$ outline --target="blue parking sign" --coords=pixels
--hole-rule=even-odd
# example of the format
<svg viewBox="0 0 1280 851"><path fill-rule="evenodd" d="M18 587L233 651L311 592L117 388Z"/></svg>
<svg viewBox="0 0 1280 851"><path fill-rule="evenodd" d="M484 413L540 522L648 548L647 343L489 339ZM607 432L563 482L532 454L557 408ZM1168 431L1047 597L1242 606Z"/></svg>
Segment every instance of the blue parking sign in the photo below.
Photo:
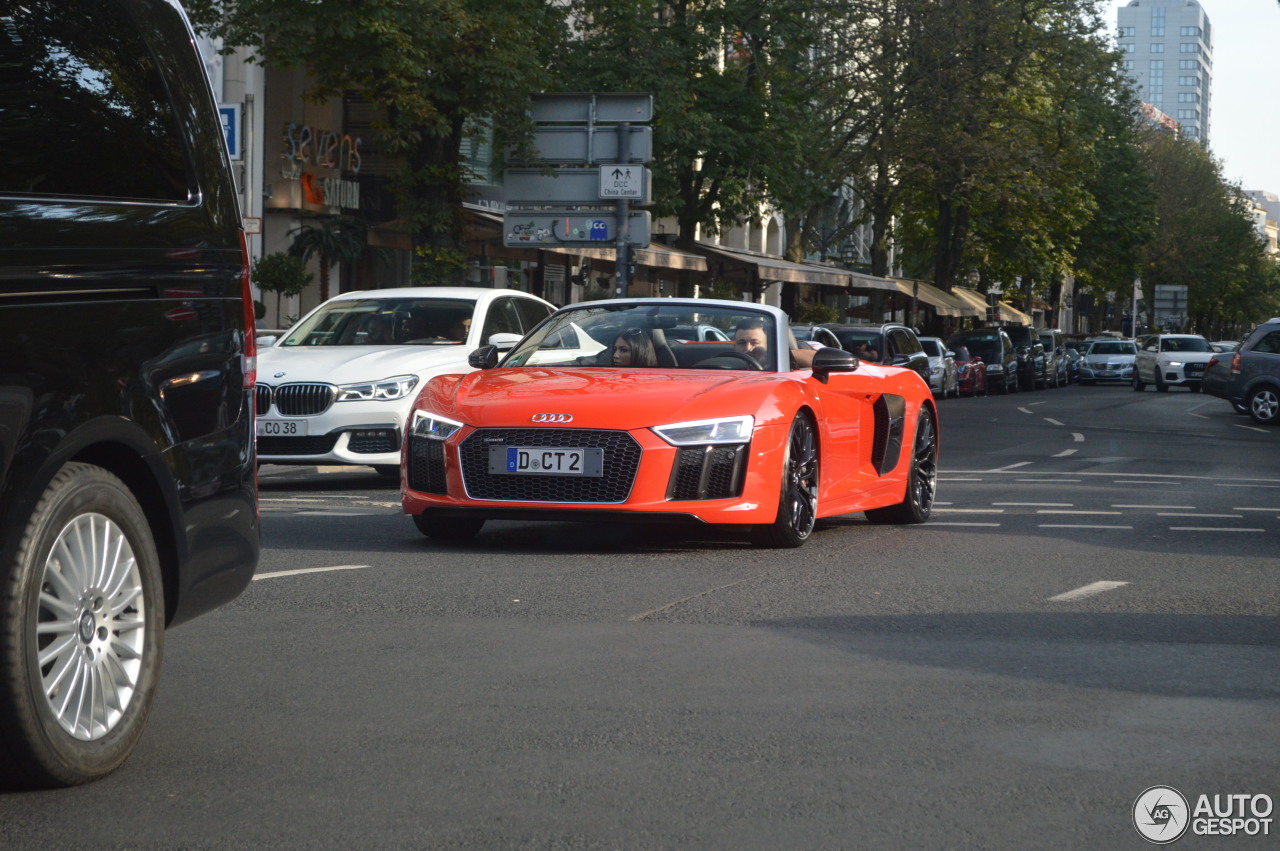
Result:
<svg viewBox="0 0 1280 851"><path fill-rule="evenodd" d="M230 160L235 161L242 160L240 144L241 105L236 103L231 105L219 105L219 111Z"/></svg>

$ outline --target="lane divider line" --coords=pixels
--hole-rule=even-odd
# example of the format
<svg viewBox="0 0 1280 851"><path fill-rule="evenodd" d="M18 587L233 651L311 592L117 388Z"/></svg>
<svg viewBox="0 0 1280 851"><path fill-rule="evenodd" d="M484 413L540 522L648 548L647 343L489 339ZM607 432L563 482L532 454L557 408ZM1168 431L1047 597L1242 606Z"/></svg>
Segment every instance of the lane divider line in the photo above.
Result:
<svg viewBox="0 0 1280 851"><path fill-rule="evenodd" d="M1081 524L1038 524L1038 528L1047 529L1083 529L1106 530L1132 530L1134 526L1128 525Z"/></svg>
<svg viewBox="0 0 1280 851"><path fill-rule="evenodd" d="M343 565L315 568L310 568L280 571L256 574L253 578L254 581L265 579L306 574L326 572L348 570L366 569L371 566L366 564L364 565Z"/></svg>
<svg viewBox="0 0 1280 851"><path fill-rule="evenodd" d="M1212 532L1245 533L1260 533L1266 530L1259 528L1207 527L1177 526L1172 526L1168 528L1172 531L1189 531Z"/></svg>
<svg viewBox="0 0 1280 851"><path fill-rule="evenodd" d="M1072 433L1072 437L1074 442L1084 442L1085 438L1082 433Z"/></svg>
<svg viewBox="0 0 1280 851"><path fill-rule="evenodd" d="M1130 584L1123 581L1098 581L1052 597L1048 598L1049 601L1058 602L1070 602L1094 596Z"/></svg>

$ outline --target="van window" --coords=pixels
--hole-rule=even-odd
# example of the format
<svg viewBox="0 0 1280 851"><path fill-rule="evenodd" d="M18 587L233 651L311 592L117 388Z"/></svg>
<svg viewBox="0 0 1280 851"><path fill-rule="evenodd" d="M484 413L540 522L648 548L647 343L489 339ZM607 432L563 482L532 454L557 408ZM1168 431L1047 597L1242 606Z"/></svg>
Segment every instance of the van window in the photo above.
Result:
<svg viewBox="0 0 1280 851"><path fill-rule="evenodd" d="M131 16L114 2L104 2L102 13L86 17L78 4L41 3L36 14L18 5L0 19L0 67L4 68L5 83L0 88L0 145L0 193L186 202L190 196L185 151L173 110L157 64Z"/></svg>

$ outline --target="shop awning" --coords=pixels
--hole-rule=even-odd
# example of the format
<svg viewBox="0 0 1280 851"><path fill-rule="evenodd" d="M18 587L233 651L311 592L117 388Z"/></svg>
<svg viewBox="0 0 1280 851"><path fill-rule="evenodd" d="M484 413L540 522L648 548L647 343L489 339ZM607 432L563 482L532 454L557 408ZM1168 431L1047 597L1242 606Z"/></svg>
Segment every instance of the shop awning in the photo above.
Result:
<svg viewBox="0 0 1280 851"><path fill-rule="evenodd" d="M1001 320L1012 323L1032 325L1032 317L1018 310L1005 302L1001 301L997 303L998 314ZM985 317L988 304L987 299L979 293L971 289L958 287L952 289L952 294L960 297L978 307L981 311L980 315Z"/></svg>
<svg viewBox="0 0 1280 851"><path fill-rule="evenodd" d="M797 263L752 251L699 242L696 249L714 261L728 261L742 266L753 267L762 281L825 285L851 287L852 275L849 271L833 267L806 263Z"/></svg>
<svg viewBox="0 0 1280 851"><path fill-rule="evenodd" d="M964 317L984 315L985 309L980 310L965 300L923 281L894 279L898 291L908 296L913 296L932 307L939 316Z"/></svg>

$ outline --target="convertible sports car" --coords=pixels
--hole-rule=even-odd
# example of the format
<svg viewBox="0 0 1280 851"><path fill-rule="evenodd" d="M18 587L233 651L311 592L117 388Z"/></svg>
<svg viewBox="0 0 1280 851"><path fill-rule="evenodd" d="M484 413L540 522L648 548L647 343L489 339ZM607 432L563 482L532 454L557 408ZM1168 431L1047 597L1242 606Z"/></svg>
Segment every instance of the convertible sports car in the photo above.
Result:
<svg viewBox="0 0 1280 851"><path fill-rule="evenodd" d="M487 519L670 521L739 525L759 547L798 547L808 539L818 518L863 511L872 523L921 523L929 517L934 499L938 451L937 413L928 385L912 370L863 362L841 349L797 350L784 312L762 305L717 300L621 299L569 305L537 326L501 360L492 345L473 351L468 362L477 372L433 377L415 399L403 455L402 504L423 535L462 540L478 533ZM757 343L683 340L666 337L665 329L707 323ZM794 358L812 355L810 368L798 368Z"/></svg>

